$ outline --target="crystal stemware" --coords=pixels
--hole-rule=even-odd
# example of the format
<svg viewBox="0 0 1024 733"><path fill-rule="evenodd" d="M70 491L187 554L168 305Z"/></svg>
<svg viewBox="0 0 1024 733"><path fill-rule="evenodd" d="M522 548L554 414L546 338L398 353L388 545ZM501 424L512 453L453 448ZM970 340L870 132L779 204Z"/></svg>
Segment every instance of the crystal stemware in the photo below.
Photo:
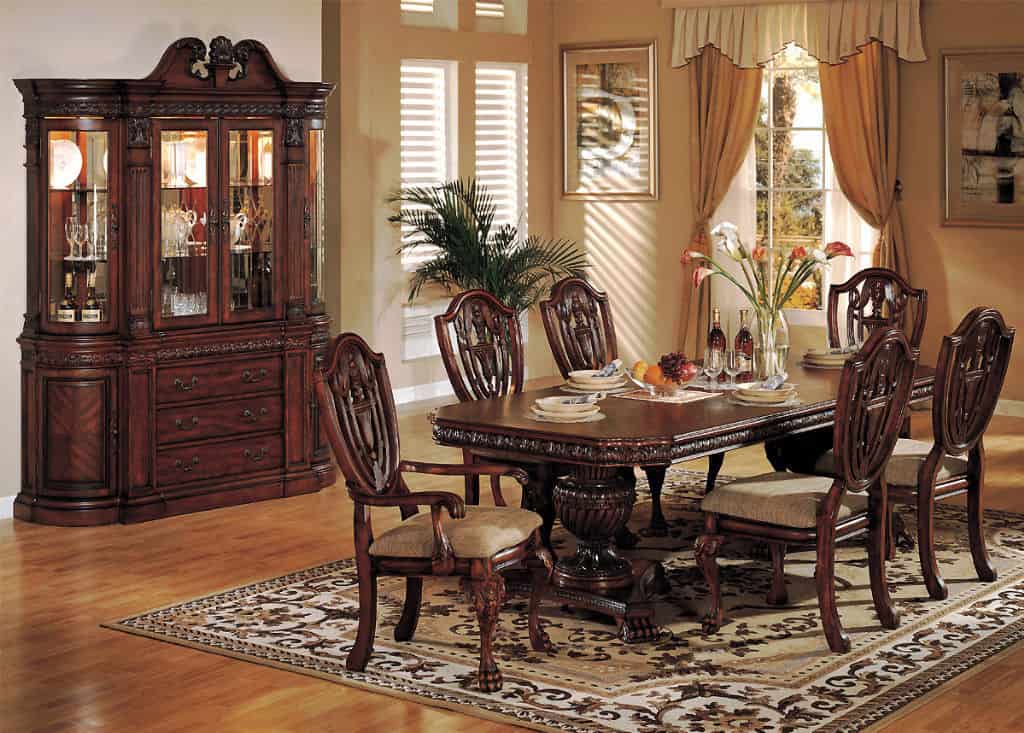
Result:
<svg viewBox="0 0 1024 733"><path fill-rule="evenodd" d="M708 378L709 388L713 389L717 388L717 378L722 372L724 364L723 353L720 349L708 349L705 353L703 365L704 374Z"/></svg>
<svg viewBox="0 0 1024 733"><path fill-rule="evenodd" d="M737 386L736 381L736 376L743 371L745 354L741 351L735 350L730 350L725 352L724 361L724 370L730 379L726 389L735 390Z"/></svg>

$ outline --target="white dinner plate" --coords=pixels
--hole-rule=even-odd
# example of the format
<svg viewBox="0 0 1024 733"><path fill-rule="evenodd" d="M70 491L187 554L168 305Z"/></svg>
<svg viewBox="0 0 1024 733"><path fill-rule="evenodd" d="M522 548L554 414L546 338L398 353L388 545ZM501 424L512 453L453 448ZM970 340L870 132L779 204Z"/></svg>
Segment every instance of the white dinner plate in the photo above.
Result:
<svg viewBox="0 0 1024 733"><path fill-rule="evenodd" d="M580 416L574 415L563 415L547 413L532 407L531 412L528 416L532 419L544 422L560 423L564 424L583 423L599 421L605 419L605 414L598 410L594 413Z"/></svg>

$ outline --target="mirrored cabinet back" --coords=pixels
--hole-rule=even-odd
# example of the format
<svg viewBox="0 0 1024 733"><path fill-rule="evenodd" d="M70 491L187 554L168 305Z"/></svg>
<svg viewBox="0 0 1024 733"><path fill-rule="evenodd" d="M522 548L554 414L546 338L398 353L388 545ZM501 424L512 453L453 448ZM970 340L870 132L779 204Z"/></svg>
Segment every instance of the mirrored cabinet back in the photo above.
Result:
<svg viewBox="0 0 1024 733"><path fill-rule="evenodd" d="M186 37L170 45L149 77L135 80L16 79L24 101L27 190L27 311L21 336L23 453L21 490L15 502L15 517L44 524L81 525L144 521L174 514L316 491L334 482L334 471L316 412L311 377L324 352L329 331L323 298L325 240L324 113L333 84L288 80L261 42L218 37L207 43Z"/></svg>

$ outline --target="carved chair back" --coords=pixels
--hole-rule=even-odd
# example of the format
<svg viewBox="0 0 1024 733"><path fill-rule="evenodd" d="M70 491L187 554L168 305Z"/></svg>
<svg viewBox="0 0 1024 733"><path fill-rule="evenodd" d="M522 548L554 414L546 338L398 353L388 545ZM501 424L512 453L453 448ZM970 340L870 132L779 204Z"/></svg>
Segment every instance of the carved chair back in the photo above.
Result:
<svg viewBox="0 0 1024 733"><path fill-rule="evenodd" d="M451 302L446 312L435 317L435 329L442 358L449 380L458 398L463 402L500 396L522 391L524 376L524 361L519 321L515 311L505 306L494 295L482 290L470 290L458 294Z"/></svg>
<svg viewBox="0 0 1024 733"><path fill-rule="evenodd" d="M400 449L397 421L390 382L383 355L374 352L361 337L353 333L344 333L335 338L328 346L324 367L315 374L315 387L322 420L335 456L344 475L349 492L357 502L360 495L375 496L409 493L398 471Z"/></svg>
<svg viewBox="0 0 1024 733"><path fill-rule="evenodd" d="M994 413L1009 364L1016 329L1007 326L1000 312L994 309L978 307L967 314L952 335L944 337L938 360L933 411L933 427L936 443L948 454L961 455L971 450L983 435Z"/></svg>
<svg viewBox="0 0 1024 733"><path fill-rule="evenodd" d="M878 481L894 449L910 398L918 353L907 340L903 331L897 328L874 330L858 354L847 361L843 369L837 401L833 444L837 473L846 490L863 492Z"/></svg>
<svg viewBox="0 0 1024 733"><path fill-rule="evenodd" d="M549 299L540 303L540 310L549 345L563 378L567 378L570 371L586 369L598 369L618 357L617 342L609 300L606 294L593 288L588 282L580 278L566 278L557 283L552 289Z"/></svg>
<svg viewBox="0 0 1024 733"><path fill-rule="evenodd" d="M845 282L830 287L828 301L828 332L830 345L835 348L847 346L863 342L871 332L880 328L895 327L906 328L910 318L909 340L912 347L919 348L923 335L927 313L927 290L913 288L904 278L894 271L883 268L868 268L858 273ZM841 332L839 321L841 307L845 303L845 333Z"/></svg>

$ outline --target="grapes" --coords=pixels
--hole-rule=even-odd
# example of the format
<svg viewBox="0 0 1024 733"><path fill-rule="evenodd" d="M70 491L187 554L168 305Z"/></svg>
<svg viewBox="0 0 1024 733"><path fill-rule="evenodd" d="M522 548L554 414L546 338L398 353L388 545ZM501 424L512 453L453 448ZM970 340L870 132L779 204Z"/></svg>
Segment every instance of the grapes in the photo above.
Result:
<svg viewBox="0 0 1024 733"><path fill-rule="evenodd" d="M688 381L686 377L688 360L683 352L672 352L662 356L659 361L659 365L666 380L679 383L679 382Z"/></svg>

